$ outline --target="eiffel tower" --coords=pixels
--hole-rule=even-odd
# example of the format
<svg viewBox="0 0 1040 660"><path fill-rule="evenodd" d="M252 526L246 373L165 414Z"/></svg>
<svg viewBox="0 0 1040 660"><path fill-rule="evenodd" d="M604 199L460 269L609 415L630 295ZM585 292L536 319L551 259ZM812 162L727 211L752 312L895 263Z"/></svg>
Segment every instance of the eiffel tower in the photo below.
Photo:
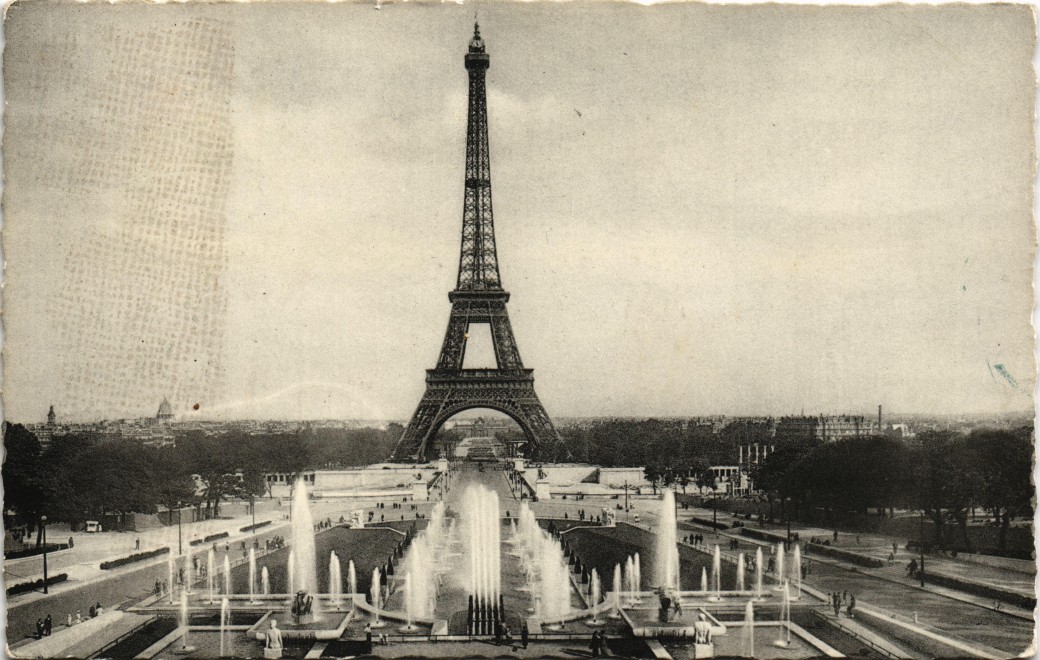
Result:
<svg viewBox="0 0 1040 660"><path fill-rule="evenodd" d="M523 366L506 308L510 295L502 286L498 265L493 221L485 77L489 64L489 57L479 31L477 24L464 59L469 78L465 192L459 269L456 288L448 295L452 307L447 329L436 368L427 370L426 391L395 449L394 461L421 461L426 459L430 442L444 422L457 413L472 408L489 408L503 413L515 420L524 432L530 447L559 440L557 432L535 392L533 370ZM469 327L474 324L486 324L490 327L497 369L463 369Z"/></svg>

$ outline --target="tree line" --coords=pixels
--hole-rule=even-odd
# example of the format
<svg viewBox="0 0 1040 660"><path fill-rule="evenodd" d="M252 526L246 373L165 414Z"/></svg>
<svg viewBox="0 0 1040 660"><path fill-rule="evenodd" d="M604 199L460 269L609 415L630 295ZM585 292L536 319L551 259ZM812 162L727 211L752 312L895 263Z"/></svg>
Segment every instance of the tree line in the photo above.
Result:
<svg viewBox="0 0 1040 660"><path fill-rule="evenodd" d="M781 505L781 516L805 514L809 509L822 510L826 516L839 518L849 514L866 514L871 508L881 515L897 508L921 511L932 521L933 538L929 543L943 550L954 545L972 551L968 528L971 513L978 508L990 514L998 527L998 552L1006 552L1009 525L1017 517L1032 517L1033 486L1031 482L1033 453L1033 428L1026 427L1015 430L978 430L966 434L947 431L929 431L910 439L875 436L853 437L830 443L779 448L751 471L755 487ZM948 538L947 524L957 530L958 538Z"/></svg>
<svg viewBox="0 0 1040 660"><path fill-rule="evenodd" d="M24 425L3 423L6 458L3 468L5 512L14 515L14 524L38 526L41 514L50 520L75 524L108 516L150 512L194 505L203 516L218 516L221 502L231 498L258 498L268 495L266 473L282 473L294 475L311 468L334 468L375 463L387 458L404 428L394 423L386 429L302 429L294 433L247 434L238 430L211 436L198 431L176 432L174 445L158 447L146 446L134 439L111 439L94 432L55 435L45 447Z"/></svg>

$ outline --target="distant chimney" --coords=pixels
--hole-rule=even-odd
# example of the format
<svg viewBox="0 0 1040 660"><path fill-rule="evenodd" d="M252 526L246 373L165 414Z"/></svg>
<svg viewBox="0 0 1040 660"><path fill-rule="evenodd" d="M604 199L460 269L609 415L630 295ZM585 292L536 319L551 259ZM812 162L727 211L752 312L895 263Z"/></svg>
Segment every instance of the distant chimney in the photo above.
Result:
<svg viewBox="0 0 1040 660"><path fill-rule="evenodd" d="M879 403L878 410L878 434L881 434L883 430L882 423L882 407Z"/></svg>

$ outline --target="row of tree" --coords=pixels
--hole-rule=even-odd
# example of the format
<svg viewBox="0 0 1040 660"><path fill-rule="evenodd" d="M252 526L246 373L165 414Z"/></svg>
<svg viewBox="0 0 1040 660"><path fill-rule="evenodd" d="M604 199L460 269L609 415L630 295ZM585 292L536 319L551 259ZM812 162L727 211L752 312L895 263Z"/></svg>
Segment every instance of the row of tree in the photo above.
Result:
<svg viewBox="0 0 1040 660"><path fill-rule="evenodd" d="M76 523L135 512L148 513L190 505L199 508L202 515L218 516L220 503L230 498L256 498L268 495L266 473L298 474L306 469L370 464L386 459L403 429L393 423L386 429L305 429L295 433L253 435L240 432L212 435L195 432L177 433L174 446L146 447L139 440L111 439L92 433L57 435L44 448L36 436L22 425L4 423L4 442L7 454L3 469L5 511L14 515L16 524L36 525L44 513L51 520Z"/></svg>
<svg viewBox="0 0 1040 660"><path fill-rule="evenodd" d="M753 484L781 505L781 517L786 516L788 503L801 513L813 508L839 518L850 513L863 514L874 508L879 514L899 508L921 511L933 522L934 545L945 550L953 540L946 537L947 524L959 530L956 546L973 550L968 528L971 512L978 507L989 513L998 524L998 552L1007 549L1007 531L1015 517L1031 516L1034 490L1031 480L1033 452L1033 428L1012 431L980 430L965 434L950 432L927 432L908 440L875 436L850 438L827 444L779 449L752 470Z"/></svg>

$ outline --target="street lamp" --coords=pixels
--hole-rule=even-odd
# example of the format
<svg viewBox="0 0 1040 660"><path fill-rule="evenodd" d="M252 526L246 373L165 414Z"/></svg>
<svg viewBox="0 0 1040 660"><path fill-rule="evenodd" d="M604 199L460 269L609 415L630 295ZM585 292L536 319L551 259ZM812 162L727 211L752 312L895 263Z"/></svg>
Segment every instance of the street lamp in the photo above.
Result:
<svg viewBox="0 0 1040 660"><path fill-rule="evenodd" d="M47 515L41 515L41 531L43 547L43 593L48 594L48 573L47 552L46 529Z"/></svg>
<svg viewBox="0 0 1040 660"><path fill-rule="evenodd" d="M178 504L178 555L183 555L182 542L182 507Z"/></svg>

